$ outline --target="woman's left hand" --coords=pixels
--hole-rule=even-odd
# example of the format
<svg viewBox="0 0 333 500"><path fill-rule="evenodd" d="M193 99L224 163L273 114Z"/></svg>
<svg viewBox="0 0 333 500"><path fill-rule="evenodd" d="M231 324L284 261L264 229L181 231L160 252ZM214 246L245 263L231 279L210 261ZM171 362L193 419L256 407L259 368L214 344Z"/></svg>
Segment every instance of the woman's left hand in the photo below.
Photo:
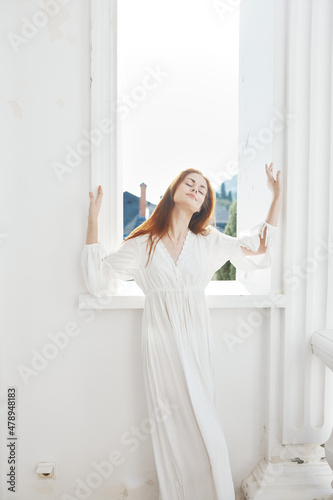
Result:
<svg viewBox="0 0 333 500"><path fill-rule="evenodd" d="M274 179L273 174L273 161L268 168L267 164L265 164L265 166L267 177L267 183L268 187L272 192L274 197L279 197L282 191L281 185L280 178L281 171L279 170L277 171L276 180Z"/></svg>

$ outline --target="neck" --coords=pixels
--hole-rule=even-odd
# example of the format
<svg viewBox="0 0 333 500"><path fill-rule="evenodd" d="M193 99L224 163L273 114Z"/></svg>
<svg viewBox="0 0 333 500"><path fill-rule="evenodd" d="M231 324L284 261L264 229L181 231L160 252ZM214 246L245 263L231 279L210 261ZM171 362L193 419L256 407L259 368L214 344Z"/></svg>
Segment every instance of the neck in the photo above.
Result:
<svg viewBox="0 0 333 500"><path fill-rule="evenodd" d="M174 207L171 217L168 232L169 235L173 240L178 241L185 237L187 233L189 228L189 224L193 214L183 210Z"/></svg>

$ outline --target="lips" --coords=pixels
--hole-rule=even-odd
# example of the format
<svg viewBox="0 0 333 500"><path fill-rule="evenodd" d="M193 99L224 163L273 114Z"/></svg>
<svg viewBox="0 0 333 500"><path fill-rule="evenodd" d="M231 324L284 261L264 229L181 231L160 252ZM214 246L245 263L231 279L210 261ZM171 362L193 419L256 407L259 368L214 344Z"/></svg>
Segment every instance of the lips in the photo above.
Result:
<svg viewBox="0 0 333 500"><path fill-rule="evenodd" d="M191 194L188 194L188 196L189 196L196 200L195 196Z"/></svg>

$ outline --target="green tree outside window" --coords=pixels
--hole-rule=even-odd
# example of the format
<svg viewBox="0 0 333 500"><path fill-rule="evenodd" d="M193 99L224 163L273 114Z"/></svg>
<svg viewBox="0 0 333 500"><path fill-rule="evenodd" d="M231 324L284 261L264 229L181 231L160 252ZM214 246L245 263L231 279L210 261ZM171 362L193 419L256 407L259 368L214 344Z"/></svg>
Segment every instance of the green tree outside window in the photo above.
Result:
<svg viewBox="0 0 333 500"><path fill-rule="evenodd" d="M229 206L229 219L227 224L225 228L224 234L232 236L237 236L237 199ZM215 276L216 280L236 280L236 268L228 260L220 269L216 271Z"/></svg>

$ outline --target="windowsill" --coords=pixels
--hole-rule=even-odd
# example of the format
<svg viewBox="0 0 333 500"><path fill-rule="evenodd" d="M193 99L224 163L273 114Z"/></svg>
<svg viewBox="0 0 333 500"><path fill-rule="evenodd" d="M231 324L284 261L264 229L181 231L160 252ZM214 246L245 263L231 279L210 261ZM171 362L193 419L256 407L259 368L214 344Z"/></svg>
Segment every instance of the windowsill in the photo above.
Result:
<svg viewBox="0 0 333 500"><path fill-rule="evenodd" d="M207 304L209 308L285 308L285 295L281 293L273 293L271 294L252 289L238 281L216 281L212 280L207 286L205 290ZM79 309L142 309L144 306L145 296L142 291L134 281L128 281L119 293L113 295L108 297L96 297L87 293L79 295Z"/></svg>

